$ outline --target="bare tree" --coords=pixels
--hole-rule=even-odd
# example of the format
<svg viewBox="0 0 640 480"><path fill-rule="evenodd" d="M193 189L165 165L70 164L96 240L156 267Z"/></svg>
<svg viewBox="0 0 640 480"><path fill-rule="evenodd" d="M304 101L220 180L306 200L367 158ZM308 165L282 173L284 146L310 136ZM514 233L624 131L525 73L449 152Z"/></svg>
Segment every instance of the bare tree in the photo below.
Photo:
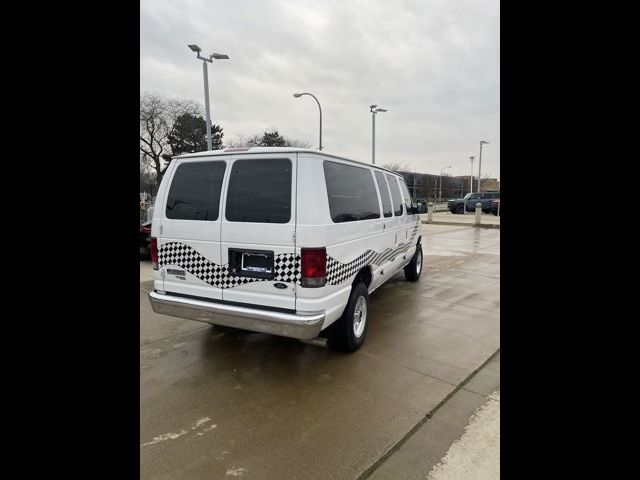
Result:
<svg viewBox="0 0 640 480"><path fill-rule="evenodd" d="M236 134L234 139L229 141L228 146L235 148L248 148L253 147L260 146L262 138L262 135L257 134L250 136L243 134Z"/></svg>
<svg viewBox="0 0 640 480"><path fill-rule="evenodd" d="M277 134L274 128L271 129L262 134L247 135L243 134L236 134L233 140L228 141L228 147L239 148L248 148L253 147L266 146L265 141L265 133L267 137L275 132ZM310 148L310 144L306 142L288 137L282 137L284 140L284 146L289 147L306 148Z"/></svg>
<svg viewBox="0 0 640 480"><path fill-rule="evenodd" d="M304 148L311 148L311 144L305 141L303 141L295 139L289 137L285 137L285 146L289 147Z"/></svg>
<svg viewBox="0 0 640 480"><path fill-rule="evenodd" d="M382 164L380 167L397 172L412 172L412 166L406 163L396 162L389 162Z"/></svg>
<svg viewBox="0 0 640 480"><path fill-rule="evenodd" d="M201 108L199 104L191 100L177 99L171 99L157 94L145 92L140 96L140 150L143 162L155 171L157 184L159 184L171 158L171 149L169 138L176 123L176 119L183 114L201 115Z"/></svg>

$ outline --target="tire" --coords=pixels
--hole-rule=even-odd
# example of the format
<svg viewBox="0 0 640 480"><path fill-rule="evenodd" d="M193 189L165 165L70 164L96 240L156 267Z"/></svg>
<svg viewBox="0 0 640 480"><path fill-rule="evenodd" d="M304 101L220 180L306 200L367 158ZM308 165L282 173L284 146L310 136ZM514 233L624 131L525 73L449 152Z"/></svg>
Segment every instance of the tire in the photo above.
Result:
<svg viewBox="0 0 640 480"><path fill-rule="evenodd" d="M462 205L456 206L455 213L459 214L463 214L464 210L464 206Z"/></svg>
<svg viewBox="0 0 640 480"><path fill-rule="evenodd" d="M360 281L353 286L346 308L342 315L334 324L329 327L328 345L332 350L349 353L356 351L363 344L368 328L368 314L370 302L368 290L364 282Z"/></svg>
<svg viewBox="0 0 640 480"><path fill-rule="evenodd" d="M419 280L421 274L423 261L423 254L421 244L417 244L415 253L412 259L409 264L404 267L404 272L406 280L413 282Z"/></svg>

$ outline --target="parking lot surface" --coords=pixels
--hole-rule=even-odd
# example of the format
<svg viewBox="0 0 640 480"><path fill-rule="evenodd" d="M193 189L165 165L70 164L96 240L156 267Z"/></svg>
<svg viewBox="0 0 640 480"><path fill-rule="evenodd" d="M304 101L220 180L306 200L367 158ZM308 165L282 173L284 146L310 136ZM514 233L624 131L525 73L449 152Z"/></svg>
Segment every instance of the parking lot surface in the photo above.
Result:
<svg viewBox="0 0 640 480"><path fill-rule="evenodd" d="M202 323L153 314L146 295L152 287L150 262L140 262L140 474L143 479L208 479L240 477L250 479L356 479L362 477L393 476L393 456L386 462L381 461L431 412L462 393L459 387L500 350L500 230L430 224L422 225L424 266L420 282L408 283L401 272L372 294L368 336L362 348L353 354L339 354L324 348L276 336L225 330ZM479 391L473 401L480 405L483 401Z"/></svg>

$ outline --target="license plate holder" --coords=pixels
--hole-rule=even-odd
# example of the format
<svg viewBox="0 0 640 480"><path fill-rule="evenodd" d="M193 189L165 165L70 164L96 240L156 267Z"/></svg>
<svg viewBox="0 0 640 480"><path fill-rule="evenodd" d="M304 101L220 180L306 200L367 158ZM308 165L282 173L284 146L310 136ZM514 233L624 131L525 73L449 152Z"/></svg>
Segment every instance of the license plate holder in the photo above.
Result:
<svg viewBox="0 0 640 480"><path fill-rule="evenodd" d="M229 248L229 271L231 275L253 278L269 279L273 279L274 275L274 255L273 251L257 250L235 249Z"/></svg>

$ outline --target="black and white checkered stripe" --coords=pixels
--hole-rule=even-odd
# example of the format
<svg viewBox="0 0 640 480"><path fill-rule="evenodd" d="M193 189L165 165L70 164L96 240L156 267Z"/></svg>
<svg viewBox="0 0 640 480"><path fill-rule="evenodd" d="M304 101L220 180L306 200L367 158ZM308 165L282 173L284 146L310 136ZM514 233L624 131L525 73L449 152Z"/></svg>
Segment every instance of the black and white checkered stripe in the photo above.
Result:
<svg viewBox="0 0 640 480"><path fill-rule="evenodd" d="M343 263L328 255L327 257L326 276L326 283L332 285L340 284L349 279L363 267L369 264L371 259L376 253L372 250L368 250L349 263Z"/></svg>
<svg viewBox="0 0 640 480"><path fill-rule="evenodd" d="M228 269L228 264L220 265L209 260L191 247L179 242L171 242L159 246L158 258L159 266L172 265L178 266L184 269L201 280L215 287L223 289L258 281L264 281L265 279L250 278L231 275ZM299 284L300 257L291 253L277 255L274 259L274 281L290 282Z"/></svg>
<svg viewBox="0 0 640 480"><path fill-rule="evenodd" d="M370 265L375 265L379 266L394 259L398 255L407 251L411 248L419 230L420 220L417 219L409 240L404 244L394 249L388 248L382 252L378 253L372 250L368 250L350 262L344 263L328 255L327 258L327 269L326 278L327 284L336 285L351 279L363 266Z"/></svg>
<svg viewBox="0 0 640 480"><path fill-rule="evenodd" d="M159 266L172 265L179 266L206 283L223 289L258 281L264 281L265 279L250 278L231 275L228 269L228 264L220 265L209 260L191 247L179 242L170 242L160 246L158 254ZM344 263L327 254L326 277L326 283L332 285L337 285L349 280L363 267L367 265L381 265L410 249L416 237L419 227L419 220L418 220L407 243L394 249L388 248L379 253L372 250L367 250L352 261ZM293 253L284 253L274 257L274 277L273 281L300 284L300 256Z"/></svg>

